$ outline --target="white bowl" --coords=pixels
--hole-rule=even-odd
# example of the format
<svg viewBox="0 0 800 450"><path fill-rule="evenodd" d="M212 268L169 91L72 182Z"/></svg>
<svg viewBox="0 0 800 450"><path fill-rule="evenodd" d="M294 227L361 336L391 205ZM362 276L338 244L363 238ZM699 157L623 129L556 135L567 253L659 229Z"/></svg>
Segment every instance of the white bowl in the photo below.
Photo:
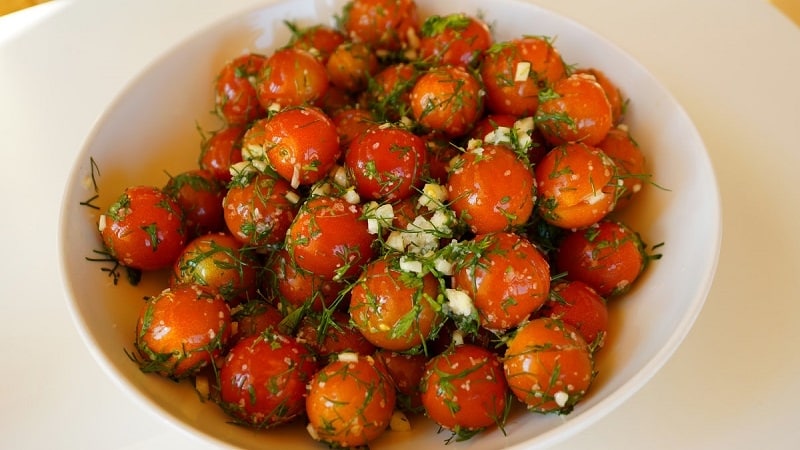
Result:
<svg viewBox="0 0 800 450"><path fill-rule="evenodd" d="M97 211L78 205L95 194L91 184L92 159L101 173L95 174L100 196L94 203L105 209L125 187L135 184L164 185L166 172L176 173L196 166L200 140L194 124L211 125L212 81L223 63L246 50L268 53L288 40L289 34L282 21L287 19L306 24L331 21L344 2L294 1L276 1L219 23L197 34L148 66L114 101L89 137L73 169L63 200L60 231L61 260L69 304L79 331L101 367L136 402L186 432L208 442L245 448L322 448L308 437L302 423L261 433L231 425L216 404L200 402L191 386L142 373L123 351L133 349L134 325L143 297L159 292L165 280L146 275L142 284L133 288L123 278L116 286L101 268L110 266L86 261L101 245L96 227ZM685 337L699 313L710 288L717 263L721 237L720 202L715 178L703 143L691 121L669 92L641 65L607 41L573 21L523 1L494 0L490 9L482 0L418 0L421 14L482 11L499 41L527 34L556 36L555 44L567 62L602 69L632 101L625 119L647 157L656 182L669 190L647 188L623 218L651 244L663 242L663 259L653 263L633 291L623 298L611 302L611 337L598 358L599 375L588 396L567 417L516 413L506 426L507 437L498 431L488 432L463 444L450 444L448 448L539 448L573 435L613 410L640 388L661 368ZM437 427L425 419L415 419L412 433L387 433L370 448L443 448L448 433L436 434Z"/></svg>

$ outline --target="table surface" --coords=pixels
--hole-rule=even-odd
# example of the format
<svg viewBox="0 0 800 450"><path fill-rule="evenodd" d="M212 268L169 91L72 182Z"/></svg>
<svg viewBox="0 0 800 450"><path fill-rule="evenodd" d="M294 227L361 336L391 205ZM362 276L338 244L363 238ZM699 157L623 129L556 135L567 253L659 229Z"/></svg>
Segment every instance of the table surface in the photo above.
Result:
<svg viewBox="0 0 800 450"><path fill-rule="evenodd" d="M669 88L697 125L709 151L722 195L724 236L716 280L697 323L675 355L650 382L615 411L554 449L708 449L797 448L800 444L800 325L800 241L797 231L800 190L794 184L800 164L800 29L766 0L644 0L640 1L536 0L541 5L572 18L603 35L636 58ZM108 380L81 341L69 315L58 266L57 231L60 202L68 171L92 126L109 102L147 63L203 26L260 2L197 0L162 2L158 0L59 0L0 17L0 106L1 202L8 207L0 221L0 238L7 255L0 260L0 341L7 343L0 379L0 448L65 448L96 449L202 448L201 444L141 409Z"/></svg>

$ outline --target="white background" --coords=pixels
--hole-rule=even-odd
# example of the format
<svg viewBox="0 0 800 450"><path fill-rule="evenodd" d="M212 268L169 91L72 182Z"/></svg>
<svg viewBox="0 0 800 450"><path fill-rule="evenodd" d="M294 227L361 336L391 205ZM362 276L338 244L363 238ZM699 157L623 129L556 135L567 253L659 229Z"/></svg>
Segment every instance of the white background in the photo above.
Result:
<svg viewBox="0 0 800 450"><path fill-rule="evenodd" d="M541 5L572 18L603 35L636 58L667 86L693 119L709 150L723 198L724 238L716 280L704 308L688 338L658 375L616 411L555 449L792 449L800 447L800 249L798 172L800 156L800 29L764 0L639 0L536 0ZM0 223L0 340L4 343L0 371L0 448L114 449L198 448L202 445L140 409L108 380L90 356L70 320L59 275L57 252L57 226L62 190L74 158L92 126L112 98L146 64L197 29L259 2L255 0L238 1L83 0L53 2L0 18L0 203L3 207Z"/></svg>

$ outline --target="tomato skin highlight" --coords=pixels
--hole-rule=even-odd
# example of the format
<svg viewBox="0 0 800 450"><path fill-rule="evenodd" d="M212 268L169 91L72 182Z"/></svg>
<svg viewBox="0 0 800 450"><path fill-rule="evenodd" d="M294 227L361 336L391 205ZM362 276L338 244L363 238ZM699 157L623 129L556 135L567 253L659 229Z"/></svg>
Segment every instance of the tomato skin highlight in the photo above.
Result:
<svg viewBox="0 0 800 450"><path fill-rule="evenodd" d="M533 211L536 194L534 176L527 164L518 159L513 150L505 146L487 145L468 151L458 156L451 162L447 188L452 208L460 219L468 224L473 233L482 234L505 230L526 223Z"/></svg>
<svg viewBox="0 0 800 450"><path fill-rule="evenodd" d="M231 336L231 319L229 306L225 300L211 289L195 284L184 284L167 289L149 299L141 310L137 321L135 346L143 360L139 362L141 369L146 372L154 372L173 379L181 379L193 375L221 355Z"/></svg>
<svg viewBox="0 0 800 450"><path fill-rule="evenodd" d="M175 200L158 188L149 186L131 186L124 191L99 219L98 228L101 234L104 245L112 257L127 267L148 271L162 269L170 266L181 252L185 243L187 234L181 207Z"/></svg>
<svg viewBox="0 0 800 450"><path fill-rule="evenodd" d="M588 346L581 336L573 327L558 320L547 317L542 317L530 321L519 328L509 341L503 361L506 379L513 394L526 405L529 410L541 413L567 414L586 393L594 378L593 360Z"/></svg>
<svg viewBox="0 0 800 450"><path fill-rule="evenodd" d="M453 347L429 360L421 384L421 399L426 415L441 426L454 432L460 439L469 438L476 432L495 425L504 426L508 396L508 389L502 365L497 355L482 347L469 344L462 344Z"/></svg>
<svg viewBox="0 0 800 450"><path fill-rule="evenodd" d="M219 404L228 415L250 426L262 429L274 427L288 422L303 414L305 407L306 384L318 367L314 355L294 338L268 330L261 334L243 338L229 351L219 372L220 394Z"/></svg>
<svg viewBox="0 0 800 450"><path fill-rule="evenodd" d="M396 396L394 388L384 372L370 356L355 355L354 360L348 360L341 357L329 363L314 375L309 385L306 407L309 424L308 429L313 438L332 445L344 447L352 447L364 445L380 436L388 426L396 403Z"/></svg>

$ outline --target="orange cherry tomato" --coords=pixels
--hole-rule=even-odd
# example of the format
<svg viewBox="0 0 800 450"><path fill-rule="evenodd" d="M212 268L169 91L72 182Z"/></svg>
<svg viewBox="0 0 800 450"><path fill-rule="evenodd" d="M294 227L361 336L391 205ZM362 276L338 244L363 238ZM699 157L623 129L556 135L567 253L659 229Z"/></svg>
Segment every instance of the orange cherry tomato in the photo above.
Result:
<svg viewBox="0 0 800 450"><path fill-rule="evenodd" d="M281 107L298 106L312 103L324 97L329 85L329 81L326 69L322 62L306 51L293 47L285 47L274 52L268 59L258 77L256 84L256 88L259 101L264 108L268 110L275 104Z"/></svg>
<svg viewBox="0 0 800 450"><path fill-rule="evenodd" d="M356 107L345 107L335 112L331 115L331 119L335 125L339 136L340 148L347 149L353 141L362 135L368 130L376 125L376 118L369 110Z"/></svg>
<svg viewBox="0 0 800 450"><path fill-rule="evenodd" d="M616 124L620 123L623 117L625 104L620 90L615 83L610 80L603 71L595 68L583 68L576 70L576 73L583 74L587 74L593 76L603 89L610 104L612 109L612 122Z"/></svg>
<svg viewBox="0 0 800 450"><path fill-rule="evenodd" d="M405 351L420 346L431 337L443 319L436 301L439 292L437 279L430 273L420 276L414 273L403 272L399 266L399 259L390 257L376 260L368 265L351 291L349 310L352 322L371 343L378 347L395 351Z"/></svg>
<svg viewBox="0 0 800 450"><path fill-rule="evenodd" d="M219 294L208 288L194 284L183 284L163 291L159 294L149 298L140 312L136 327L135 345L141 357L140 366L144 372L153 372L174 379L181 379L195 374L222 354L230 338L231 332L231 319L229 305Z"/></svg>
<svg viewBox="0 0 800 450"><path fill-rule="evenodd" d="M232 304L236 304L241 300L247 300L255 297L258 286L257 278L259 269L255 259L251 253L246 250L242 249L242 243L228 233L213 233L197 237L187 244L173 266L171 281L173 287L179 284L192 283L203 285L217 292L227 301Z"/></svg>
<svg viewBox="0 0 800 450"><path fill-rule="evenodd" d="M584 397L595 376L592 355L588 346L579 333L571 326L559 320L547 317L534 319L519 327L509 341L503 362L507 382L514 395L533 412L568 414L579 400Z"/></svg>
<svg viewBox="0 0 800 450"><path fill-rule="evenodd" d="M651 176L646 170L646 160L636 141L632 138L626 126L621 125L610 130L604 139L596 146L616 163L618 179L621 185L617 195L615 210L619 210L627 206L631 201L642 189Z"/></svg>
<svg viewBox="0 0 800 450"><path fill-rule="evenodd" d="M535 168L536 183L539 196L537 209L542 218L550 224L567 229L588 227L607 215L614 207L618 187L616 180L616 167L612 160L597 148L580 143L561 145L553 149L545 155Z"/></svg>
<svg viewBox="0 0 800 450"><path fill-rule="evenodd" d="M290 29L292 34L288 45L308 52L313 55L319 58L323 64L327 63L329 57L339 45L345 42L346 38L342 32L326 25L318 24L307 27L301 27L294 23L289 22L285 22Z"/></svg>
<svg viewBox="0 0 800 450"><path fill-rule="evenodd" d="M331 362L315 374L308 386L308 394L306 402L306 411L309 422L308 429L312 437L328 444L341 447L350 447L363 446L379 437L388 426L396 403L396 394L391 382L371 357L354 354L350 354L353 358L340 358Z"/></svg>
<svg viewBox="0 0 800 450"><path fill-rule="evenodd" d="M333 306L340 291L344 288L344 284L327 279L306 271L296 266L291 256L284 248L275 252L267 265L265 273L265 291L274 296L274 301L284 314L288 314L299 308L307 307L312 311L320 312Z"/></svg>
<svg viewBox="0 0 800 450"><path fill-rule="evenodd" d="M565 272L569 279L582 281L593 288L597 293L604 297L617 296L628 291L639 277L649 260L644 244L638 234L621 222L609 220L603 220L585 229L570 232L562 240L556 253L556 266L560 272Z"/></svg>
<svg viewBox="0 0 800 450"><path fill-rule="evenodd" d="M366 43L377 50L390 51L398 51L409 46L409 42L419 37L419 23L417 6L415 0L351 0L344 9L341 23L346 33L353 41Z"/></svg>
<svg viewBox="0 0 800 450"><path fill-rule="evenodd" d="M373 78L368 89L364 94L369 107L380 120L396 121L402 118L411 116L410 93L421 72L414 65L405 63L397 63L380 70Z"/></svg>
<svg viewBox="0 0 800 450"><path fill-rule="evenodd" d="M457 66L439 66L433 68L418 78L411 91L410 96L411 108L414 118L425 128L442 133L452 138L462 136L471 130L483 112L483 89L479 81L465 69Z"/></svg>
<svg viewBox="0 0 800 450"><path fill-rule="evenodd" d="M332 52L326 64L329 80L333 85L350 92L357 92L363 90L367 85L368 81L380 68L377 57L367 44L347 41L341 44Z"/></svg>
<svg viewBox="0 0 800 450"><path fill-rule="evenodd" d="M452 208L461 220L467 223L472 231L479 234L505 230L526 223L533 211L536 191L534 178L529 166L518 158L514 151L505 146L493 145L483 145L482 147L468 151L451 160L447 189Z"/></svg>
<svg viewBox="0 0 800 450"><path fill-rule="evenodd" d="M537 37L524 37L517 39L496 43L484 52L484 57L479 71L486 90L486 104L489 111L496 114L509 114L517 116L530 116L536 112L539 104L539 91L545 89L566 76L566 68L559 52L548 39Z"/></svg>
<svg viewBox="0 0 800 450"><path fill-rule="evenodd" d="M554 145L558 145L570 142L581 142L588 145L595 145L604 139L613 122L611 106L602 87L591 75L575 74L567 78L560 80L554 84L552 90L542 95L544 98L540 105L535 117L537 127L547 141Z"/></svg>
<svg viewBox="0 0 800 450"><path fill-rule="evenodd" d="M528 240L518 235L510 233L496 233L476 236L468 245L470 251L458 265L453 277L453 287L467 293L471 298L474 306L477 310L481 326L491 331L500 332L509 330L519 325L546 302L550 287L550 266L542 253Z"/></svg>

